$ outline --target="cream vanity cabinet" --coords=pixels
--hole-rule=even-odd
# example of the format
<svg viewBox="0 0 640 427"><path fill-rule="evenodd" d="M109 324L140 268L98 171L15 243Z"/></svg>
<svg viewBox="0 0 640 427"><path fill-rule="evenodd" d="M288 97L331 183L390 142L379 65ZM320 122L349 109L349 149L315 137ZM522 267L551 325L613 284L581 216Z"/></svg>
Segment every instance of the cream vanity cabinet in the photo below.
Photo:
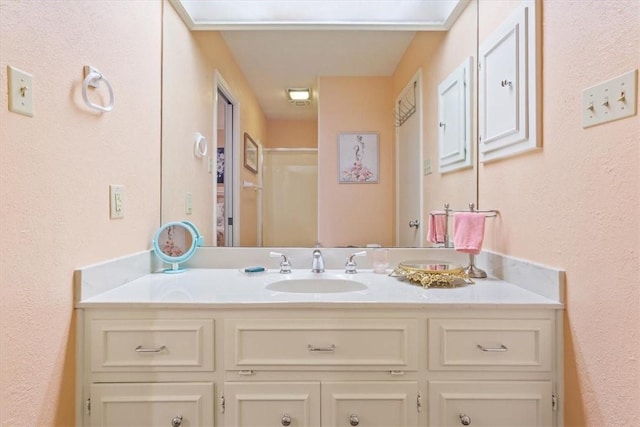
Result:
<svg viewBox="0 0 640 427"><path fill-rule="evenodd" d="M79 310L79 367L80 397L84 406L81 426L104 426L337 427L341 426L384 427L425 426L560 426L554 406L560 387L561 310L525 309L432 308L428 306L331 304L303 307L257 304L240 308L237 304L232 307L119 309L85 308Z"/></svg>
<svg viewBox="0 0 640 427"><path fill-rule="evenodd" d="M414 318L346 317L312 318L305 317L285 318L225 319L225 367L228 371L257 376L268 374L279 381L225 381L225 425L229 427L286 426L347 426L412 427L418 425L418 383L415 373L411 381L403 380L405 372L418 372L419 351L418 320ZM313 381L297 381L303 375Z"/></svg>
<svg viewBox="0 0 640 427"><path fill-rule="evenodd" d="M153 311L105 310L82 310L79 315L79 334L82 338L78 363L82 368L83 412L81 425L130 427L153 426L214 426L214 372L215 360L214 337L214 322L212 318L190 316L191 312L168 314Z"/></svg>

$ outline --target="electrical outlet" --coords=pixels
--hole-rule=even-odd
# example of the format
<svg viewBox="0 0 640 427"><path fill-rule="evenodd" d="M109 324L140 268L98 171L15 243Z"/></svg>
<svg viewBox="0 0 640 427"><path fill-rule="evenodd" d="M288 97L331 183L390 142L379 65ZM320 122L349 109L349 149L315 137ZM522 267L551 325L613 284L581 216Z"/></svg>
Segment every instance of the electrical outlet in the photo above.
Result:
<svg viewBox="0 0 640 427"><path fill-rule="evenodd" d="M583 128L589 127L635 115L636 114L637 84L637 70L633 70L622 75L584 90L582 99L583 117Z"/></svg>
<svg viewBox="0 0 640 427"><path fill-rule="evenodd" d="M190 215L193 213L193 196L191 192L187 192L185 196L185 214Z"/></svg>
<svg viewBox="0 0 640 427"><path fill-rule="evenodd" d="M16 113L31 117L33 117L33 92L32 75L9 65L7 66L8 80L8 92L9 110Z"/></svg>
<svg viewBox="0 0 640 427"><path fill-rule="evenodd" d="M124 217L124 185L110 185L110 219L117 219Z"/></svg>

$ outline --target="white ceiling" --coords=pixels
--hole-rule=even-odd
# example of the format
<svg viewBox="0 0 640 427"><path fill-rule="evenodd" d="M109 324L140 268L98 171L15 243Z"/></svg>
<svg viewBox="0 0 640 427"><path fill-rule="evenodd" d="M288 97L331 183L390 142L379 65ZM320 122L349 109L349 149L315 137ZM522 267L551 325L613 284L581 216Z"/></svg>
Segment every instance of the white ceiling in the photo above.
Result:
<svg viewBox="0 0 640 427"><path fill-rule="evenodd" d="M190 30L216 30L220 31L257 98L267 118L294 119L317 118L317 80L319 76L388 76L392 74L417 30L447 30L470 0L325 0L321 1L309 0L170 0ZM286 94L287 87L310 87L313 92L311 105L304 107L289 104ZM293 4L303 6L296 9Z"/></svg>
<svg viewBox="0 0 640 427"><path fill-rule="evenodd" d="M288 31L224 31L223 35L237 62L242 69L258 100L267 118L288 118L292 119L313 118L317 117L317 80L319 76L388 76L393 73L399 60L413 37L414 32L363 31ZM312 104L306 107L296 106L288 102L285 89L289 87L308 87L312 89Z"/></svg>

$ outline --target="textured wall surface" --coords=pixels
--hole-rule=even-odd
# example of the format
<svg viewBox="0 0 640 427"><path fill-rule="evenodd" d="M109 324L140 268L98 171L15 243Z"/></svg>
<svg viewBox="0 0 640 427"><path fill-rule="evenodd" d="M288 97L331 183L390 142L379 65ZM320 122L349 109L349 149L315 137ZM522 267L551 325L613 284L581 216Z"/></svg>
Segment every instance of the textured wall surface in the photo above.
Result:
<svg viewBox="0 0 640 427"><path fill-rule="evenodd" d="M29 2L1 0L0 5L0 237L0 325L2 332L0 339L0 426L69 426L74 424L75 350L75 318L73 314L72 281L74 268L147 249L159 224L160 162L160 106L161 2L86 1L78 2ZM104 114L87 109L81 97L84 65L94 65L108 77L115 93L114 111ZM35 116L31 118L7 111L7 64L32 73ZM109 184L125 185L125 218L109 220Z"/></svg>
<svg viewBox="0 0 640 427"><path fill-rule="evenodd" d="M213 107L216 90L214 86L215 69L224 80L235 99L239 103L240 135L236 164L240 165L240 181L257 182L257 176L242 166L243 135L246 131L258 143L266 141L266 119L249 85L220 33L215 31L191 32L170 4L165 0L163 23L164 38L163 47L163 125L162 206L162 222L188 219L196 224L205 237L205 245L212 245L214 240L212 179L216 176L208 172L207 159L195 157L193 150L193 132L201 132L209 141L210 154L215 152L213 145ZM257 203L256 192L243 190L240 186L240 222L239 246L257 246ZM193 196L193 213L186 216L184 206L186 192L191 192ZM224 147L227 154L232 147Z"/></svg>
<svg viewBox="0 0 640 427"><path fill-rule="evenodd" d="M391 246L394 242L394 219L395 211L394 179L395 174L392 111L389 107L393 105L391 77L320 77L319 90L322 94L319 103L318 130L318 153L319 169L318 176L319 194L318 237L322 246L363 246L369 243L378 243L384 246ZM359 132L377 132L379 137L379 184L338 184L338 134L342 132Z"/></svg>
<svg viewBox="0 0 640 427"><path fill-rule="evenodd" d="M501 217L488 222L486 247L497 252L565 269L567 280L567 305L565 329L566 426L610 426L637 425L640 414L640 279L638 272L640 245L640 120L638 116L586 129L582 128L582 90L640 66L640 1L565 1L549 0L543 2L543 149L539 151L480 167L480 203L484 208L501 210ZM483 17L483 2L479 13Z"/></svg>

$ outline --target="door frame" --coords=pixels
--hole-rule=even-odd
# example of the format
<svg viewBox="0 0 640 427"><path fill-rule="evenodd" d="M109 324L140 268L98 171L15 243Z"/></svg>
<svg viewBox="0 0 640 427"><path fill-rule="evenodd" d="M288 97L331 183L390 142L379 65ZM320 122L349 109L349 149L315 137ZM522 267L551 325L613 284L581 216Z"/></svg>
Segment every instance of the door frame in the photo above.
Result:
<svg viewBox="0 0 640 427"><path fill-rule="evenodd" d="M398 107L398 103L412 87L414 81L417 83L415 104L416 108L416 114L419 121L418 126L419 156L420 162L418 182L419 194L418 193L419 205L419 213L418 218L420 222L420 233L426 225L424 219L424 176L422 172L424 165L424 150L423 137L424 129L422 94L422 68L419 68L396 98L394 104L394 111L399 115ZM400 179L401 165L399 164L400 154L400 126L395 126L395 171L396 210L395 215L395 245L399 248L400 240ZM419 239L418 247L424 247L423 239Z"/></svg>
<svg viewBox="0 0 640 427"><path fill-rule="evenodd" d="M240 173L236 158L240 152L240 106L239 102L232 92L229 86L218 69L214 69L213 129L214 146L218 148L218 138L217 134L218 124L218 108L219 94L221 93L229 102L231 106L231 121L225 113L225 135L227 140L230 133L231 141L225 140L225 147L231 146L230 153L225 149L225 178L231 175L231 180L225 179L225 246L238 246L240 233L240 214L239 191ZM213 187L215 201L217 180L216 175L212 173L212 180L216 183ZM226 124L231 124L231 133L226 128ZM216 224L215 219L215 208L214 211L214 224ZM229 224L229 218L231 218L232 225ZM226 173L231 168L231 174ZM229 203L229 194L231 200Z"/></svg>

